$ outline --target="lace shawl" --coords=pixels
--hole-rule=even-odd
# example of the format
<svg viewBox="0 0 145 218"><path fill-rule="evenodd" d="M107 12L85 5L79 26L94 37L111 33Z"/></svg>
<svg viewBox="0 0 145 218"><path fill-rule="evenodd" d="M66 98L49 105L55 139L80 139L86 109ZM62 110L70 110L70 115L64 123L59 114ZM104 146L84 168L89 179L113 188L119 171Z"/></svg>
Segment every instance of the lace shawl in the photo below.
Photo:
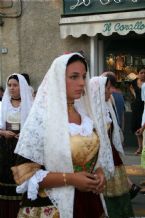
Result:
<svg viewBox="0 0 145 218"><path fill-rule="evenodd" d="M124 155L124 152L121 140L120 134L119 130L120 132L120 127L119 127L115 113L113 108L112 105L111 101L109 100L110 101L106 102L106 104L111 115L114 128L113 129L113 133L112 140L115 147L118 152L120 152L120 154Z"/></svg>
<svg viewBox="0 0 145 218"><path fill-rule="evenodd" d="M89 86L90 90L90 94L92 109L94 117L95 122L94 123L98 132L99 138L100 136L100 148L98 158L98 163L104 170L107 177L109 177L114 174L114 163L113 159L111 146L107 130L107 122L108 118L106 116L106 111L105 92L105 86L107 79L106 77L94 77L92 78L91 78ZM114 126L113 138L113 142L117 150L123 153L123 151L119 133L119 128L117 124L116 117L110 102L107 103L110 113L111 113Z"/></svg>
<svg viewBox="0 0 145 218"><path fill-rule="evenodd" d="M7 78L6 87L2 100L1 107L1 116L0 127L1 129L5 129L6 127L6 122L7 112L9 108L10 103L11 105L10 99L11 101L11 96L10 96L7 84L9 77L13 75L17 75L18 77L20 90L21 102L20 106L21 108L21 128L22 128L27 117L31 107L33 103L33 98L29 87L25 79L22 75L14 73L15 74L12 74Z"/></svg>
<svg viewBox="0 0 145 218"><path fill-rule="evenodd" d="M66 97L66 85L65 78L66 66L68 61L70 57L77 53L73 53L69 54L66 54L59 57L54 60L50 68L44 78L39 88L33 105L27 120L21 132L17 146L15 152L22 156L42 165L44 165L47 171L52 172L73 172L73 165L71 155L69 135L68 118L67 106ZM48 189L47 193L49 197L53 203L58 209L60 213L60 218L72 218L73 216L74 187L70 186L66 186L68 187L63 187ZM88 114L89 112L89 106L87 94L87 89L86 92L84 103L84 105L86 101L86 108ZM88 80L86 77L86 84ZM89 76L87 73L87 77Z"/></svg>
<svg viewBox="0 0 145 218"><path fill-rule="evenodd" d="M105 87L106 79L108 78L102 77L94 77L90 79L90 83L89 84L91 101L92 109L94 116L95 121L95 126L98 132L98 134L100 138L100 148L98 156L98 165L100 165L104 170L107 177L109 177L114 174L114 164L113 159L111 146L107 131L106 118L105 96Z"/></svg>
<svg viewBox="0 0 145 218"><path fill-rule="evenodd" d="M145 101L145 83L143 83L141 87L141 97L142 101Z"/></svg>

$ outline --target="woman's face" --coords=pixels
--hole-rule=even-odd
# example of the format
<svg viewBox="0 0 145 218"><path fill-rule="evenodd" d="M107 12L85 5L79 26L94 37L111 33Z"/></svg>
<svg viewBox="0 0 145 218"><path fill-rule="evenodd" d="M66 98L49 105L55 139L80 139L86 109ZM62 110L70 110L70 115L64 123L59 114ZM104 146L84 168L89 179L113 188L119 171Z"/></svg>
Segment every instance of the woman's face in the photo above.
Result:
<svg viewBox="0 0 145 218"><path fill-rule="evenodd" d="M68 102L72 102L76 99L79 99L83 93L84 89L86 76L86 72L85 65L79 61L77 61L68 65L66 69L66 84L67 100Z"/></svg>
<svg viewBox="0 0 145 218"><path fill-rule="evenodd" d="M20 93L19 82L18 81L14 79L10 79L8 82L8 88L10 96L14 98L19 98L20 97Z"/></svg>
<svg viewBox="0 0 145 218"><path fill-rule="evenodd" d="M110 81L108 81L105 87L105 101L108 101L110 97L111 93L110 88L111 88L111 84Z"/></svg>
<svg viewBox="0 0 145 218"><path fill-rule="evenodd" d="M145 82L145 69L141 69L139 72L138 77L141 81Z"/></svg>

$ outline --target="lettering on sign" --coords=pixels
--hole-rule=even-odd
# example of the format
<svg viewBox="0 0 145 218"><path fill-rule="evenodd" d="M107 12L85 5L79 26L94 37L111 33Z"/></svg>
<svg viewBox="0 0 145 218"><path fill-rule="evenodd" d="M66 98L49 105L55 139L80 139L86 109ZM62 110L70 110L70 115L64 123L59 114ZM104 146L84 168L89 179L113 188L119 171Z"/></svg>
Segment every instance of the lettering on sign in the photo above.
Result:
<svg viewBox="0 0 145 218"><path fill-rule="evenodd" d="M91 0L76 0L76 4L75 4L71 6L70 5L70 10L73 10L77 8L78 7L83 6L87 7L92 4ZM106 5L111 4L112 0L99 0L100 3L100 4L105 6ZM113 0L113 2L117 4L122 3L124 2L125 4L125 0ZM136 3L139 1L137 0L129 0L131 4L132 3ZM98 1L98 0L96 0L96 4Z"/></svg>
<svg viewBox="0 0 145 218"><path fill-rule="evenodd" d="M137 21L136 23L132 24L133 23L123 24L119 22L114 24L113 24L110 22L104 24L103 32L105 32L103 33L113 31L118 32L129 31L133 31L137 30L140 31L145 30L145 23L142 22L144 21Z"/></svg>

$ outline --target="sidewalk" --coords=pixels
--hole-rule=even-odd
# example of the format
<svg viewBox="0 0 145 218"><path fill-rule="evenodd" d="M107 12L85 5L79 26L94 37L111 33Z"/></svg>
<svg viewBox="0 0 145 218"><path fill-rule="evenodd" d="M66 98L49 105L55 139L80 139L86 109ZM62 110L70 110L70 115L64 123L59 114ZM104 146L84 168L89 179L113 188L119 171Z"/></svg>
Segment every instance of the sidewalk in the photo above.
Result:
<svg viewBox="0 0 145 218"><path fill-rule="evenodd" d="M136 218L145 218L145 195L139 193L133 200L132 198L132 202ZM140 163L140 155L138 156L134 155L134 153L136 149L134 146L125 146L124 149L125 153L125 157L124 161L125 165L139 165ZM130 178L132 181L134 183L138 185L139 185L141 181L145 181L145 176L130 176Z"/></svg>
<svg viewBox="0 0 145 218"><path fill-rule="evenodd" d="M124 164L127 165L140 165L140 156L138 156L134 155L134 153L137 149L137 140L135 136L131 131L131 113L127 112L125 114L125 120L124 137L124 147L125 155ZM133 200L132 198L132 203L135 214L135 218L145 218L145 195L139 193ZM140 184L140 182L145 180L145 176L137 176L133 175L135 176L129 176L129 177L132 181L134 183L138 185Z"/></svg>

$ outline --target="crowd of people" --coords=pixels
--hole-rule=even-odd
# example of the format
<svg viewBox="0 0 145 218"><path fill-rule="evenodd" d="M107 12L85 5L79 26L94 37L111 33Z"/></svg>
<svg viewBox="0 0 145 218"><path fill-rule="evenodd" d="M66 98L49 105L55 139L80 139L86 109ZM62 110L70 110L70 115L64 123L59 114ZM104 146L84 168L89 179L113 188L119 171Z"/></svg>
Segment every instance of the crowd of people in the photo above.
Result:
<svg viewBox="0 0 145 218"><path fill-rule="evenodd" d="M124 155L123 147L124 103L122 93L115 88L115 74L107 72L97 77L89 78L89 73L88 64L84 56L80 52L64 54L56 58L53 62L39 87L34 101L34 91L30 86L30 82L25 74L13 74L9 76L6 82L6 88L3 95L1 104L0 127L0 217L5 218L95 218L127 218L134 217L131 199L129 178L128 178L122 158ZM145 119L143 118L142 123L136 131L140 135L144 132L145 126ZM145 149L142 150L142 164L145 168ZM145 102L145 89L142 88L142 98Z"/></svg>

